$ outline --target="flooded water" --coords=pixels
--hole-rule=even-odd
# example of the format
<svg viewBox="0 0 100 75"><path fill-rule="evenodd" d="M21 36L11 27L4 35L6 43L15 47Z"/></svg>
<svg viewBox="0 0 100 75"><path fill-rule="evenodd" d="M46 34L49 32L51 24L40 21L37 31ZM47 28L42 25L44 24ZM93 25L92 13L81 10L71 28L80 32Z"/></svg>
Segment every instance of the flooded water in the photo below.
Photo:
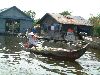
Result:
<svg viewBox="0 0 100 75"><path fill-rule="evenodd" d="M52 60L47 58L40 55L37 55L39 56L30 53L28 49L23 48L22 43L24 43L26 39L20 38L16 36L0 36L0 75L100 75L100 50L90 50L90 49L86 51L86 53L80 58L75 61L71 62L66 60L67 61Z"/></svg>

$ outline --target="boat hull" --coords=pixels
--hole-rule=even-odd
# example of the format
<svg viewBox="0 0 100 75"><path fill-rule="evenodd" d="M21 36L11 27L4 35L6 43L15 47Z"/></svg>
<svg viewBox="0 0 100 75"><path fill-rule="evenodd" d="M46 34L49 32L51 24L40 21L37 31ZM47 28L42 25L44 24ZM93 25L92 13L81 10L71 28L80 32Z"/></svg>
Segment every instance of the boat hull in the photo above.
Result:
<svg viewBox="0 0 100 75"><path fill-rule="evenodd" d="M70 51L69 52L67 51L61 51L63 50L56 51L48 50L44 50L38 51L40 50L35 50L31 49L30 52L36 54L41 55L47 57L56 59L61 60L72 60L72 61L77 59L81 57L87 50L89 44L86 44L86 45L81 48L82 49Z"/></svg>

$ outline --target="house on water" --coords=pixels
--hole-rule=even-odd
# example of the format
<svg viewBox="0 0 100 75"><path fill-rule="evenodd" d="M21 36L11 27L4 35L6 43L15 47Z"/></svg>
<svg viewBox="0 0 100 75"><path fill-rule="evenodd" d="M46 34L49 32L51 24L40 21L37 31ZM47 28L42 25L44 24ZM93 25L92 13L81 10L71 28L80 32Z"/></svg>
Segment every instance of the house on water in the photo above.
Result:
<svg viewBox="0 0 100 75"><path fill-rule="evenodd" d="M41 32L44 33L46 38L54 39L58 39L59 40L64 39L68 40L69 39L71 41L73 41L77 39L75 36L79 34L80 32L87 33L87 35L91 35L92 31L91 33L92 29L92 26L89 21L85 20L83 17L79 16L69 16L71 15L64 16L60 14L54 14L56 13L49 14L51 13L46 13L40 20L38 23L39 23L41 28ZM69 36L70 35L72 36Z"/></svg>
<svg viewBox="0 0 100 75"><path fill-rule="evenodd" d="M14 6L10 8L1 9L0 12L0 33L5 33L10 32L17 33L25 31L24 30L32 27L33 22L32 18L28 16L22 11L15 6Z"/></svg>

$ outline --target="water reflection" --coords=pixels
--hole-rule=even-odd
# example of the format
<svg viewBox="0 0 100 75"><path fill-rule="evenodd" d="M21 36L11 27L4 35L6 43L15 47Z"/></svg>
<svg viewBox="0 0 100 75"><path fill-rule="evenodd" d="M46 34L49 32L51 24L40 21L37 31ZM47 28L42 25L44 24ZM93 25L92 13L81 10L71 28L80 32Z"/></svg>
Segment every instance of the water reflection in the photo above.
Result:
<svg viewBox="0 0 100 75"><path fill-rule="evenodd" d="M100 73L100 61L99 63L100 59L96 57L99 56L97 54L99 53L94 53L94 49L92 52L91 49L87 51L80 59L80 60L77 61L81 64L82 68L83 66L82 72L84 72L89 75L99 75Z"/></svg>
<svg viewBox="0 0 100 75"><path fill-rule="evenodd" d="M49 71L54 72L55 72L61 75L68 74L68 75L71 74L79 74L77 73L83 69L79 63L75 61L71 62L67 61L62 61L50 59L48 61L48 58L42 59L44 58L40 58L39 59L39 60L43 61L41 62L45 64L43 65L44 64L41 65L40 66ZM77 71L76 72L76 70L77 70Z"/></svg>
<svg viewBox="0 0 100 75"><path fill-rule="evenodd" d="M91 50L91 49L86 52L83 56L75 61L71 62L67 61L62 61L51 59L49 59L40 55L31 54L28 50L29 49L25 49L22 47L22 43L23 43L25 39L14 36L0 36L0 75L99 75L100 73L100 59L99 50Z"/></svg>
<svg viewBox="0 0 100 75"><path fill-rule="evenodd" d="M100 50L89 49L91 50L89 51L93 53L90 54L93 54L94 58L94 60L96 60L100 62Z"/></svg>

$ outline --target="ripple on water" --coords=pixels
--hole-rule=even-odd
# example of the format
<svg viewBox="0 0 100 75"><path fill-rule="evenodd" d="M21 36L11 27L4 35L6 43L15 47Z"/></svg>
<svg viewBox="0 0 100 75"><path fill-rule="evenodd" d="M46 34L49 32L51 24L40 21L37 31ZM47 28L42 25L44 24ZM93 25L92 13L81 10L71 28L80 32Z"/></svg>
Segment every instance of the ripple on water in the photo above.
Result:
<svg viewBox="0 0 100 75"><path fill-rule="evenodd" d="M94 51L91 50L87 51L86 52L82 57L73 62L65 61L61 61L57 60L49 59L40 55L36 56L38 55L30 54L32 53L25 51L27 50L23 48L23 40L22 38L14 37L4 37L4 35L2 39L0 36L1 43L2 42L0 46L0 75L96 75L100 74L100 61L99 63L100 59L99 57L100 55L96 50ZM14 41L16 40L17 42ZM10 41L12 42L9 42Z"/></svg>

